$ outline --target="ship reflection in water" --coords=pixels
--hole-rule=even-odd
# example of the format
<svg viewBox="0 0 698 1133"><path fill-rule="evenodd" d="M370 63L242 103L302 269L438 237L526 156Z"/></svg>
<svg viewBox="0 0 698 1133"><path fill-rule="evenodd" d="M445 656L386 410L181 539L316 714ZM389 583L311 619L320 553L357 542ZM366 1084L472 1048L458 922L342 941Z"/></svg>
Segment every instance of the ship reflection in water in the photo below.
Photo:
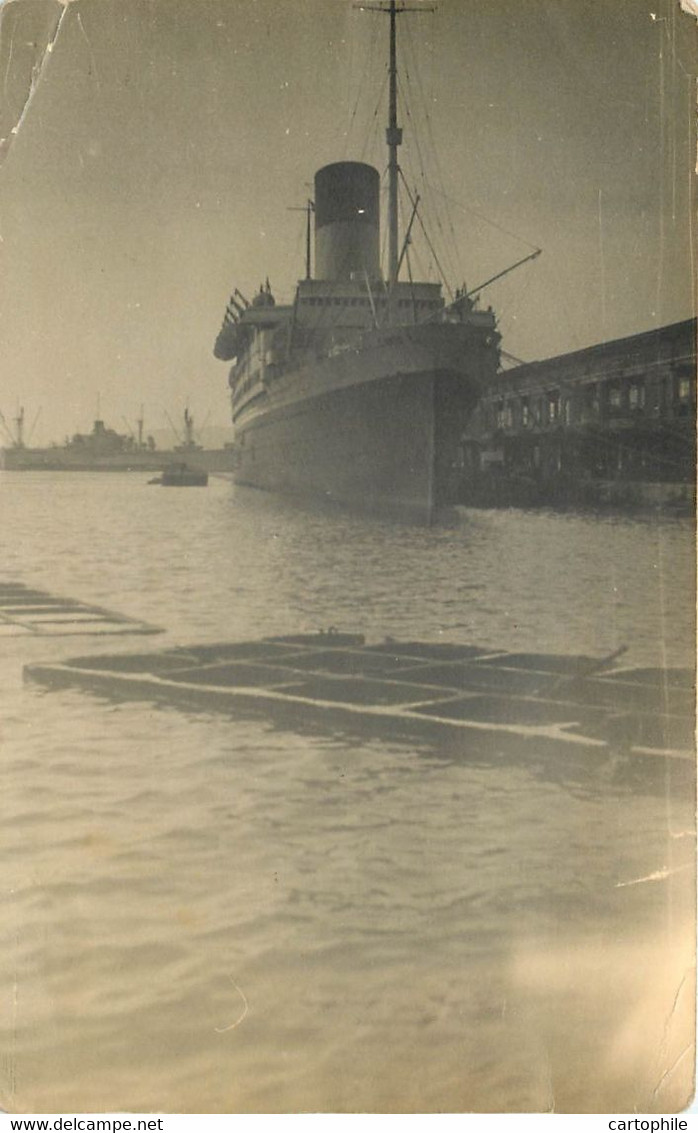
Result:
<svg viewBox="0 0 698 1133"><path fill-rule="evenodd" d="M12 1071L4 1079L3 1106L16 1110L228 1112L361 1111L670 1111L686 1104L691 1090L694 797L686 777L608 760L538 758L537 752L449 750L431 739L354 735L304 722L233 717L189 707L116 700L71 688L48 692L22 680L22 666L115 650L115 639L25 637L4 637L3 816L7 894L0 941L18 1007L1 1022ZM469 511L454 530L419 528L282 504L275 497L215 480L200 494L155 492L136 476L91 474L2 473L4 522L13 535L4 561L5 578L164 627L154 640L121 638L124 652L307 632L332 625L382 639L472 643L491 649L607 656L627 644L619 664L692 666L694 629L679 596L693 591L693 524L680 518L617 519L523 511Z"/></svg>

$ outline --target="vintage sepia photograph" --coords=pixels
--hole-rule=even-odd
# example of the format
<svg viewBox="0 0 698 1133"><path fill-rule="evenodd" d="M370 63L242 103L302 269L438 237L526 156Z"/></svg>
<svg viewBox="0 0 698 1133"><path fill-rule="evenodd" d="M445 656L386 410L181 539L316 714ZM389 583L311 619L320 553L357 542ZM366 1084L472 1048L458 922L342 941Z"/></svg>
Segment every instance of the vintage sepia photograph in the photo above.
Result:
<svg viewBox="0 0 698 1133"><path fill-rule="evenodd" d="M0 0L0 862L2 866L0 1108L8 1114L681 1114L694 1102L696 913L696 307L694 234L698 2L687 0Z"/></svg>

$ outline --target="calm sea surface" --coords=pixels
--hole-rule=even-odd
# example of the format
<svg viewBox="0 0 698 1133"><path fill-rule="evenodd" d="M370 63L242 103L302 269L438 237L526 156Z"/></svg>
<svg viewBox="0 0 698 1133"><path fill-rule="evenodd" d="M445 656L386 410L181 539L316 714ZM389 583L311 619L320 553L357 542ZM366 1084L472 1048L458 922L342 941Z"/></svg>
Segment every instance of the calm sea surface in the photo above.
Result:
<svg viewBox="0 0 698 1133"><path fill-rule="evenodd" d="M149 488L141 475L2 473L0 479L1 580L22 581L163 626L160 638L1 638L2 855L0 1104L13 1112L154 1110L174 1112L668 1110L686 1105L691 1092L694 805L689 785L608 765L547 766L529 758L484 758L413 743L358 739L133 702L112 702L77 690L47 691L22 679L23 664L45 659L337 627L368 635L477 643L498 648L605 654L627 643L631 663L691 665L694 651L693 530L680 519L619 519L513 511L471 511L455 529L424 530L301 508L214 479L206 491Z"/></svg>

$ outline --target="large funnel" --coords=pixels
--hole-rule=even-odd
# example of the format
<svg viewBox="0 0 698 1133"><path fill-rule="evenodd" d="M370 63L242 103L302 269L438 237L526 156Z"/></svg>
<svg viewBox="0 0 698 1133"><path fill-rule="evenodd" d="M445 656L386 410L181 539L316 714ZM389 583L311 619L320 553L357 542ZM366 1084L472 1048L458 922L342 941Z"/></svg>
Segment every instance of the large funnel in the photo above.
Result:
<svg viewBox="0 0 698 1133"><path fill-rule="evenodd" d="M324 167L315 174L315 278L329 280L345 280L353 277L376 279L380 276L379 255L379 175L376 169L364 163L352 162L339 162Z"/></svg>

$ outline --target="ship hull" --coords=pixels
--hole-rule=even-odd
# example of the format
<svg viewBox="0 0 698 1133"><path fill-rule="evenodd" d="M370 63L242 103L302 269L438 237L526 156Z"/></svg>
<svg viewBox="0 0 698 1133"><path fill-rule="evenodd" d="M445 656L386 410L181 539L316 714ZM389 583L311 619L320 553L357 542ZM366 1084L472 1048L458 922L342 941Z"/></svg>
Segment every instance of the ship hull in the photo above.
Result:
<svg viewBox="0 0 698 1133"><path fill-rule="evenodd" d="M429 328L428 338L402 335L398 343L383 342L371 353L351 352L295 372L262 397L245 419L238 421L236 482L276 492L331 500L355 510L422 524L431 523L442 509L457 501L456 486L460 481L462 435L494 359L486 348L465 353L463 328Z"/></svg>
<svg viewBox="0 0 698 1133"><path fill-rule="evenodd" d="M333 501L366 513L389 514L409 522L426 523L432 519L431 471L433 440L433 375L420 375L355 386L298 403L294 408L278 409L256 419L241 435L235 479L240 483L279 493Z"/></svg>
<svg viewBox="0 0 698 1133"><path fill-rule="evenodd" d="M72 451L56 446L42 449L23 448L17 447L0 450L0 467L7 471L94 472L161 472L166 465L185 456L193 464L209 472L231 473L232 459L231 449L208 450L202 449L125 453L97 455Z"/></svg>

